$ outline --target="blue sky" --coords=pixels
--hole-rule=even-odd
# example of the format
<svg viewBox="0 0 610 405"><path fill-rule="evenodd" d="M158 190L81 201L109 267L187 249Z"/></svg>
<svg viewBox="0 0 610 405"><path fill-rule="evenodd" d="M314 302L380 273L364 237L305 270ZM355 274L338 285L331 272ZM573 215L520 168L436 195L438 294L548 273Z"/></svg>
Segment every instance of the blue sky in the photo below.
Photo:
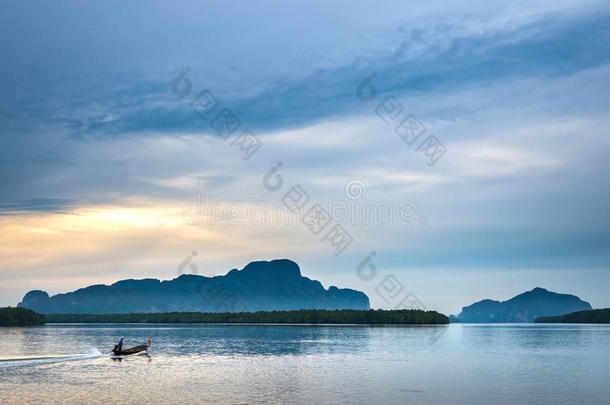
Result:
<svg viewBox="0 0 610 405"><path fill-rule="evenodd" d="M236 2L231 8L222 2L64 2L55 3L29 1L6 4L0 19L0 228L0 305L14 305L30 289L41 288L57 294L90 284L142 277L173 278L178 264L194 250L200 274L221 274L252 261L288 257L298 262L304 274L325 284L361 289L369 295L373 307L392 308L405 293L413 292L427 306L450 314L481 298L506 299L537 286L578 295L596 307L609 307L610 226L607 179L610 173L607 100L610 92L610 5L606 2L494 2L470 1L452 5L432 1L419 4L400 2ZM289 186L300 184L314 201L336 200L368 207L383 203L397 209L405 200L417 205L416 224L371 224L354 217L344 224L354 242L339 256L301 223L185 224L182 209L200 193L209 201L232 206L239 217L257 203L276 208ZM190 102L204 89L210 90L222 108L229 108L263 145L249 160L243 160L237 148L211 131L210 124L191 109ZM402 116L412 114L447 147L441 159L430 167L423 153L403 142L378 115L375 108L389 96L402 104ZM286 189L271 193L262 184L264 175L280 160ZM372 250L378 274L371 282L358 278L355 268ZM374 72L375 100L363 103L355 94L359 84ZM391 275L404 287L393 299L384 300L378 286ZM172 81L187 68L192 91L181 97L172 91ZM355 181L367 190L358 201L346 197L345 186Z"/></svg>

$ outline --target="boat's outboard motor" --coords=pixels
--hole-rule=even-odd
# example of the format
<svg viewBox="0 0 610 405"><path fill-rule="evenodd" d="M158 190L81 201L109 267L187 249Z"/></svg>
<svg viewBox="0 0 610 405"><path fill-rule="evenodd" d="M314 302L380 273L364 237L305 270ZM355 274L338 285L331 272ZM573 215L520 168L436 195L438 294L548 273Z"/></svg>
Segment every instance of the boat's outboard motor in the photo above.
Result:
<svg viewBox="0 0 610 405"><path fill-rule="evenodd" d="M117 344L116 343L113 350L113 354L114 353L116 354L119 350L119 345Z"/></svg>

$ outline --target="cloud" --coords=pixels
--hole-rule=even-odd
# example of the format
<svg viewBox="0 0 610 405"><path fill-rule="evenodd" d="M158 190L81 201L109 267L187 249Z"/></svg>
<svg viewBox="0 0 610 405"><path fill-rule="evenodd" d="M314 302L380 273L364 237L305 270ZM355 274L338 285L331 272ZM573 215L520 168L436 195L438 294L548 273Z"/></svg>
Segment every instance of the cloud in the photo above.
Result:
<svg viewBox="0 0 610 405"><path fill-rule="evenodd" d="M44 212L64 212L74 205L75 201L70 199L52 198L32 198L30 199L13 201L0 204L0 215L15 215L21 212L41 211Z"/></svg>
<svg viewBox="0 0 610 405"><path fill-rule="evenodd" d="M610 37L610 30L607 26L608 10L603 7L589 7L578 10L561 10L499 24L493 19L444 17L448 21L407 28L399 26L391 33L392 44L386 52L371 51L371 55L362 55L291 77L274 76L261 85L255 85L241 75L220 82L211 75L201 77L192 67L193 91L187 100L181 100L171 93L171 82L182 68L158 69L144 73L114 73L102 75L91 81L77 75L68 83L61 82L62 92L52 97L40 92L25 102L24 97L31 94L29 87L20 92L18 88L5 100L0 122L9 129L63 128L71 137L114 137L137 132L162 131L169 133L211 132L208 124L201 121L187 103L198 91L207 88L239 117L245 126L256 132L303 127L340 115L354 115L366 108L355 96L357 85L372 73L376 73L375 83L380 95L424 94L430 92L440 95L448 92L496 81L528 77L547 78L564 76L606 64L610 53L605 45ZM50 87L45 93L57 93L57 83L41 83L41 90Z"/></svg>

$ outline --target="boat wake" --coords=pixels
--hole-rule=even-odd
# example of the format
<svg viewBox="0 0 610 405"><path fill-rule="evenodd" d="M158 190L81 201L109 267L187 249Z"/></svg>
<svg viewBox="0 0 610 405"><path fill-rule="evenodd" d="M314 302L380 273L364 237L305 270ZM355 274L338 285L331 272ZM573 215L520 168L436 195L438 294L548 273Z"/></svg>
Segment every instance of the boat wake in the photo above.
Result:
<svg viewBox="0 0 610 405"><path fill-rule="evenodd" d="M29 356L0 357L0 369L4 368L25 366L47 364L60 362L75 361L101 357L104 355L96 348L90 348L88 353L64 355L51 355Z"/></svg>

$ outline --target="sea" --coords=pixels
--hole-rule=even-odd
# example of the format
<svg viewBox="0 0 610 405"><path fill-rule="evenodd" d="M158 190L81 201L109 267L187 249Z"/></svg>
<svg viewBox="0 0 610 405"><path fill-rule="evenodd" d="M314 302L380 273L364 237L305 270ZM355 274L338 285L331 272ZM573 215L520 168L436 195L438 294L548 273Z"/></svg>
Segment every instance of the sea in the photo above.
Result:
<svg viewBox="0 0 610 405"><path fill-rule="evenodd" d="M431 326L289 325L200 324L51 324L41 327L0 328L0 404L90 404L94 403L177 404L484 404L610 404L610 325L540 324L458 324ZM113 359L110 349L123 336L126 348L143 343L151 335L153 343L147 353Z"/></svg>

